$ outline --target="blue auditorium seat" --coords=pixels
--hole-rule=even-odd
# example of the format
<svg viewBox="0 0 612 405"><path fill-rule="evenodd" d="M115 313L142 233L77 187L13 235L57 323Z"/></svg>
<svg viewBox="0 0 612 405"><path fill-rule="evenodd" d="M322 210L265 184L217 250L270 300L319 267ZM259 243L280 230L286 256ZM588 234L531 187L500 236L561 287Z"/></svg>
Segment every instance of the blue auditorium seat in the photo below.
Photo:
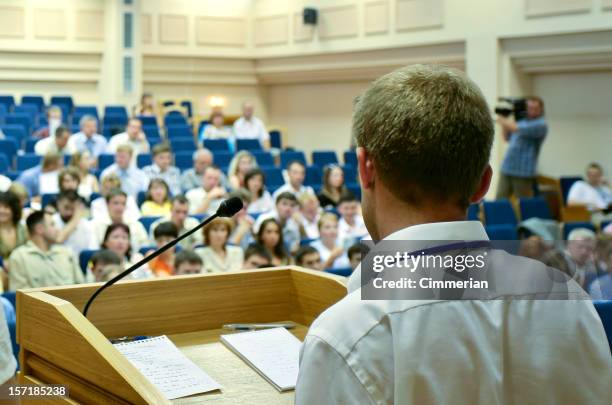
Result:
<svg viewBox="0 0 612 405"><path fill-rule="evenodd" d="M23 127L24 131L28 134L30 134L33 124L33 118L27 113L12 113L5 116L5 121L6 125L19 125Z"/></svg>
<svg viewBox="0 0 612 405"><path fill-rule="evenodd" d="M612 300L597 300L592 302L601 319L609 344L611 351L612 349Z"/></svg>
<svg viewBox="0 0 612 405"><path fill-rule="evenodd" d="M359 183L346 183L346 186L348 190L352 193L360 200L361 200L361 188ZM320 185L319 187L314 190L318 193L320 190Z"/></svg>
<svg viewBox="0 0 612 405"><path fill-rule="evenodd" d="M10 162L8 157L4 154L0 152L0 173L1 173L6 175L9 170L10 166Z"/></svg>
<svg viewBox="0 0 612 405"><path fill-rule="evenodd" d="M170 138L170 144L173 152L189 151L193 152L196 148L195 142L193 138L185 137L179 138Z"/></svg>
<svg viewBox="0 0 612 405"><path fill-rule="evenodd" d="M73 108L74 108L74 104L73 100L71 96L52 96L50 100L50 105L65 106L67 107L69 113L72 112Z"/></svg>
<svg viewBox="0 0 612 405"><path fill-rule="evenodd" d="M606 227L612 223L612 220L605 220L607 221L602 221L600 225L600 229L603 231Z"/></svg>
<svg viewBox="0 0 612 405"><path fill-rule="evenodd" d="M149 143L151 149L158 144L163 143L163 139L160 137L149 137L151 138L147 138L147 140Z"/></svg>
<svg viewBox="0 0 612 405"><path fill-rule="evenodd" d="M39 112L43 112L45 108L44 98L40 95L23 95L21 99L21 104L33 104L37 106Z"/></svg>
<svg viewBox="0 0 612 405"><path fill-rule="evenodd" d="M319 240L319 238L304 238L300 240L300 246L305 246L309 245L313 242Z"/></svg>
<svg viewBox="0 0 612 405"><path fill-rule="evenodd" d="M116 130L120 132L124 130L128 120L127 116L111 114L106 114L103 119L103 124L104 128L111 128Z"/></svg>
<svg viewBox="0 0 612 405"><path fill-rule="evenodd" d="M594 232L596 232L596 228L595 227L592 223L588 222L568 222L563 224L563 239L567 241L568 237L572 230L580 228L585 228L590 230Z"/></svg>
<svg viewBox="0 0 612 405"><path fill-rule="evenodd" d="M322 179L322 175L321 171L319 167L315 165L310 165L306 167L306 171L305 175L304 184L308 186L317 186L321 185Z"/></svg>
<svg viewBox="0 0 612 405"><path fill-rule="evenodd" d="M41 156L32 153L28 154L17 156L16 169L19 171L23 171L31 168L37 166L41 162L42 158Z"/></svg>
<svg viewBox="0 0 612 405"><path fill-rule="evenodd" d="M139 218L139 220L142 224L148 233L150 230L152 224L156 221L162 217L158 216L144 216Z"/></svg>
<svg viewBox="0 0 612 405"><path fill-rule="evenodd" d="M185 108L187 112L187 116L190 118L193 117L193 109L192 102L188 100L184 100L182 101L181 101L180 105Z"/></svg>
<svg viewBox="0 0 612 405"><path fill-rule="evenodd" d="M263 167L268 166L274 166L274 160L270 152L261 150L256 150L251 152L254 156L256 160L258 165Z"/></svg>
<svg viewBox="0 0 612 405"><path fill-rule="evenodd" d="M25 142L25 153L34 153L35 148L35 144L40 140L37 138L36 138L30 137L32 138L27 138Z"/></svg>
<svg viewBox="0 0 612 405"><path fill-rule="evenodd" d="M338 159L335 151L328 150L326 151L312 151L312 163L322 168L328 165L333 164L338 164Z"/></svg>
<svg viewBox="0 0 612 405"><path fill-rule="evenodd" d="M269 168L263 168L262 170L265 176L265 185L269 188L281 186L284 184L284 180L281 169L273 167Z"/></svg>
<svg viewBox="0 0 612 405"><path fill-rule="evenodd" d="M273 130L269 132L270 138L270 146L273 148L282 149L282 139L281 132L278 130Z"/></svg>
<svg viewBox="0 0 612 405"><path fill-rule="evenodd" d="M548 204L544 198L540 197L533 198L520 199L519 202L520 211L522 220L526 220L530 218L553 219L551 212L549 208Z"/></svg>
<svg viewBox="0 0 612 405"><path fill-rule="evenodd" d="M355 168L358 165L356 153L354 150L348 150L343 153L344 164L348 164L353 165Z"/></svg>
<svg viewBox="0 0 612 405"><path fill-rule="evenodd" d="M73 114L77 114L84 115L86 114L95 116L98 120L99 117L97 107L94 105L80 105L74 107L74 111Z"/></svg>
<svg viewBox="0 0 612 405"><path fill-rule="evenodd" d="M237 139L236 142L236 151L246 150L250 151L261 150L262 148L260 141L257 139Z"/></svg>
<svg viewBox="0 0 612 405"><path fill-rule="evenodd" d="M105 169L115 163L115 156L114 154L110 154L104 153L106 154L101 154L98 159L98 168L103 171Z"/></svg>
<svg viewBox="0 0 612 405"><path fill-rule="evenodd" d="M353 270L353 269L349 267L347 268L331 268L323 270L327 273L333 274L341 276L348 277L352 274Z"/></svg>
<svg viewBox="0 0 612 405"><path fill-rule="evenodd" d="M8 138L4 139L0 139L0 154L4 154L8 159L9 165L12 164L13 159L19 149L18 144L16 140L12 138Z"/></svg>
<svg viewBox="0 0 612 405"><path fill-rule="evenodd" d="M38 106L34 104L20 104L22 105L18 105L14 106L13 113L19 113L28 114L30 117L32 122L34 122L39 112Z"/></svg>
<svg viewBox="0 0 612 405"><path fill-rule="evenodd" d="M154 245L146 245L148 246L143 246L139 248L139 253L143 256L144 256L151 251L153 251L157 249L158 248Z"/></svg>
<svg viewBox="0 0 612 405"><path fill-rule="evenodd" d="M467 219L473 221L478 221L479 219L480 205L477 203L470 204L468 208L467 215Z"/></svg>
<svg viewBox="0 0 612 405"><path fill-rule="evenodd" d="M179 168L181 171L189 169L193 167L193 151L183 151L181 152L176 152L175 155L175 166Z"/></svg>
<svg viewBox="0 0 612 405"><path fill-rule="evenodd" d="M155 116L145 116L141 115L136 117L139 119L140 119L143 126L147 125L148 126L157 125L157 120Z"/></svg>
<svg viewBox="0 0 612 405"><path fill-rule="evenodd" d="M150 154L140 154L138 155L137 156L137 165L140 169L144 167L152 164L152 155Z"/></svg>
<svg viewBox="0 0 612 405"><path fill-rule="evenodd" d="M342 168L344 176L344 179L345 183L353 183L358 182L357 175L357 170L355 166L349 164L345 164Z"/></svg>
<svg viewBox="0 0 612 405"><path fill-rule="evenodd" d="M167 137L170 141L174 138L193 138L193 134L191 126L184 124L171 124L166 127L166 131Z"/></svg>
<svg viewBox="0 0 612 405"><path fill-rule="evenodd" d="M303 151L281 151L280 156L281 168L286 169L288 164L296 160L302 162L305 166L306 164L306 159Z"/></svg>
<svg viewBox="0 0 612 405"><path fill-rule="evenodd" d="M498 241L503 240L517 240L517 230L515 225L509 224L497 224L495 225L489 225L485 226L485 230L490 239Z"/></svg>
<svg viewBox="0 0 612 405"><path fill-rule="evenodd" d="M11 95L0 95L0 104L4 104L7 108L8 111L11 111L15 104L15 101L13 96Z"/></svg>
<svg viewBox="0 0 612 405"><path fill-rule="evenodd" d="M230 146L227 140L225 139L205 139L203 142L204 147L208 149L214 153L218 151L230 151Z"/></svg>
<svg viewBox="0 0 612 405"><path fill-rule="evenodd" d="M127 110L125 106L119 105L106 105L104 109L104 115L118 115L123 116L127 118L128 116Z"/></svg>
<svg viewBox="0 0 612 405"><path fill-rule="evenodd" d="M50 193L46 194L42 194L41 199L41 203L42 207L44 207L51 203L55 201L58 195L57 193Z"/></svg>
<svg viewBox="0 0 612 405"><path fill-rule="evenodd" d="M8 124L0 126L0 127L5 136L14 139L17 143L19 147L23 144L23 140L28 136L28 134L22 125Z"/></svg>
<svg viewBox="0 0 612 405"><path fill-rule="evenodd" d="M89 261L90 261L92 256L100 250L97 249L93 249L95 250L82 250L79 255L79 263L82 270L84 274L86 273Z"/></svg>
<svg viewBox="0 0 612 405"><path fill-rule="evenodd" d="M493 225L504 224L517 225L517 220L513 208L509 200L503 199L502 200L492 201L485 201L483 204L485 221L487 225Z"/></svg>
<svg viewBox="0 0 612 405"><path fill-rule="evenodd" d="M4 104L0 104L0 124L4 124L5 117L8 113L8 109L6 105Z"/></svg>
<svg viewBox="0 0 612 405"><path fill-rule="evenodd" d="M220 167L228 167L233 157L233 153L232 153L228 151L215 151L213 154L213 160L214 164Z"/></svg>
<svg viewBox="0 0 612 405"><path fill-rule="evenodd" d="M563 204L566 205L567 203L567 197L570 189L573 184L577 181L583 180L583 178L578 176L563 176L559 178Z"/></svg>
<svg viewBox="0 0 612 405"><path fill-rule="evenodd" d="M150 138L159 138L160 136L159 128L157 125L151 126L152 125L142 126L143 133L144 132L147 139Z"/></svg>
<svg viewBox="0 0 612 405"><path fill-rule="evenodd" d="M179 126L188 124L186 119L183 115L178 112L172 112L164 117L164 125L166 126L170 126L179 125Z"/></svg>

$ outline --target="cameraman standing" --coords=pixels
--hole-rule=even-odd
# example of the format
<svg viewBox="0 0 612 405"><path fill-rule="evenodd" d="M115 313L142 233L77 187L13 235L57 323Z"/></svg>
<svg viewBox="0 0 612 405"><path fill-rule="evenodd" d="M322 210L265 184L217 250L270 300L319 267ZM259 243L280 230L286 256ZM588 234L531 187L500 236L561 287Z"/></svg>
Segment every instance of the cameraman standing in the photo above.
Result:
<svg viewBox="0 0 612 405"><path fill-rule="evenodd" d="M543 117L544 113L544 104L541 98L532 96L527 98L527 118L516 121L513 116L498 115L497 121L502 127L504 138L509 144L502 166L497 191L496 199L508 198L512 195L518 198L532 197L533 193L533 183L535 179L537 162L540 149L548 131L548 126Z"/></svg>

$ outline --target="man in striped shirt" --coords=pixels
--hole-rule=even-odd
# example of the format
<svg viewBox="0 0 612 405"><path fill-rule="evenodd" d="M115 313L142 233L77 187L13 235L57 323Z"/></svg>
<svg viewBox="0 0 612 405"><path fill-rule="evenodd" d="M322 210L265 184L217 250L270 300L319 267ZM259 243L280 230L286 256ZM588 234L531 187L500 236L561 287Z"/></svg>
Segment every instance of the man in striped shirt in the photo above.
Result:
<svg viewBox="0 0 612 405"><path fill-rule="evenodd" d="M497 199L508 198L512 195L518 198L532 197L533 193L533 183L535 179L538 156L541 146L545 139L549 128L544 118L544 103L539 97L528 97L527 102L527 119L516 121L511 117L498 116L497 121L502 127L504 138L509 144L502 166L497 191Z"/></svg>

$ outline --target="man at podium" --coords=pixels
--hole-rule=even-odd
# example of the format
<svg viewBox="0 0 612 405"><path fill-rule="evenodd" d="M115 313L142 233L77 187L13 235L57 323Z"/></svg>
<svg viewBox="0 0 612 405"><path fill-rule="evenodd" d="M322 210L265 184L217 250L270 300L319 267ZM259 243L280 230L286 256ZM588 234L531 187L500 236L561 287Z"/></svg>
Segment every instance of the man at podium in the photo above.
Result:
<svg viewBox="0 0 612 405"><path fill-rule="evenodd" d="M467 299L421 299L424 293L398 298L389 291L388 299L364 300L374 279L362 278L372 263L364 260L351 276L346 297L319 316L311 326L302 348L296 394L296 404L470 404L517 403L594 404L609 401L612 376L612 359L601 321L584 292L571 280L562 283L566 297L558 300L540 299L539 283L521 283L521 291L511 282ZM399 69L376 80L357 101L353 118L353 130L357 145L358 170L362 191L363 216L369 233L377 244L373 249L392 241L425 246L432 252L451 241L472 241L470 246L487 246L489 242L481 222L465 220L468 206L481 200L488 191L492 174L489 159L494 132L491 113L483 96L475 84L458 71L443 67L415 65ZM533 260L490 251L488 274L512 280L515 274L554 284L546 267ZM424 269L417 266L415 274Z"/></svg>

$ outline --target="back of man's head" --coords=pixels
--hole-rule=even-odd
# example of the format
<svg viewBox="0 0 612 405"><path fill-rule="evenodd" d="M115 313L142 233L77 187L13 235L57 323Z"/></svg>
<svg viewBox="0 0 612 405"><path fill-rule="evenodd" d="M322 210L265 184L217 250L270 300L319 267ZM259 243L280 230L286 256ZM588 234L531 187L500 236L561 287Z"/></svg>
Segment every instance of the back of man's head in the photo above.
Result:
<svg viewBox="0 0 612 405"><path fill-rule="evenodd" d="M356 102L353 118L353 133L358 146L364 148L372 159L379 179L394 197L408 204L419 207L432 202L451 203L467 208L470 198L478 189L489 159L494 130L493 121L485 100L477 86L462 73L454 69L440 66L413 65L399 69L374 81Z"/></svg>
<svg viewBox="0 0 612 405"><path fill-rule="evenodd" d="M30 237L34 236L36 233L36 229L37 225L42 224L44 224L45 216L46 215L44 211L34 211L28 216L26 220L26 224Z"/></svg>

